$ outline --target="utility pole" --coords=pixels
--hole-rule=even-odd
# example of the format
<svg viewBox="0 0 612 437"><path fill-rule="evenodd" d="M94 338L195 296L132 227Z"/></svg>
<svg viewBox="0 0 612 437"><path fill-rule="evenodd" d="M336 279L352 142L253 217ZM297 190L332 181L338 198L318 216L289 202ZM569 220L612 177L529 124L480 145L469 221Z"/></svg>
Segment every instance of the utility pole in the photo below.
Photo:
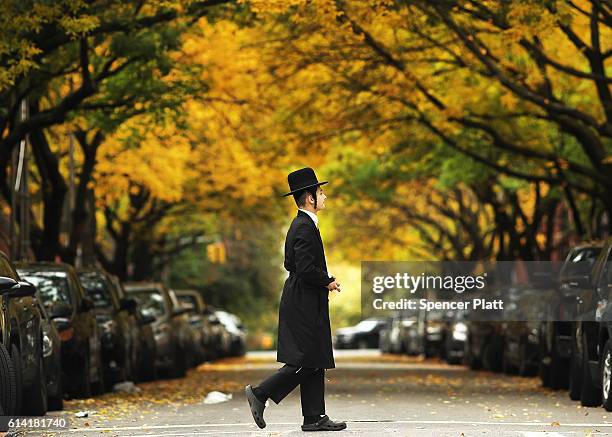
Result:
<svg viewBox="0 0 612 437"><path fill-rule="evenodd" d="M12 162L12 174L11 219L11 258L15 260L25 260L29 257L30 249L30 224L29 209L28 166L28 152L29 138L27 133L20 142L19 147L13 151ZM21 101L20 116L20 121L25 121L28 117L28 106L26 98Z"/></svg>
<svg viewBox="0 0 612 437"><path fill-rule="evenodd" d="M75 173L74 150L74 136L71 131L69 134L69 160L68 197L65 204L64 213L65 239L65 246L69 246L73 228L73 219L72 215L75 208ZM75 266L80 267L80 247L77 247L76 257L74 261L75 262ZM70 86L72 90L72 81L70 81Z"/></svg>

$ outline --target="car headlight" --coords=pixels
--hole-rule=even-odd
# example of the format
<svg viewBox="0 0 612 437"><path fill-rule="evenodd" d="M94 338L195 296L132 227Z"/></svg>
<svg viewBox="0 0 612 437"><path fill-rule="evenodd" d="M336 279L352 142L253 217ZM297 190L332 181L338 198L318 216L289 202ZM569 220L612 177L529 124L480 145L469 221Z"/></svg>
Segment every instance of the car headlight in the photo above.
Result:
<svg viewBox="0 0 612 437"><path fill-rule="evenodd" d="M162 325L158 325L154 327L154 334L155 336L159 336L165 334L168 330L167 325L163 325L162 323Z"/></svg>
<svg viewBox="0 0 612 437"><path fill-rule="evenodd" d="M463 323L458 323L454 325L452 335L454 340L461 341L465 341L467 338L467 325Z"/></svg>
<svg viewBox="0 0 612 437"><path fill-rule="evenodd" d="M103 333L110 333L110 334L114 333L115 329L115 324L113 320L110 320L103 322L100 324L101 330L102 328Z"/></svg>
<svg viewBox="0 0 612 437"><path fill-rule="evenodd" d="M48 357L52 354L53 350L53 343L51 338L45 333L43 336L42 345L42 349L43 357Z"/></svg>
<svg viewBox="0 0 612 437"><path fill-rule="evenodd" d="M429 334L435 334L440 332L441 331L441 327L437 325L433 326L427 326L426 331Z"/></svg>

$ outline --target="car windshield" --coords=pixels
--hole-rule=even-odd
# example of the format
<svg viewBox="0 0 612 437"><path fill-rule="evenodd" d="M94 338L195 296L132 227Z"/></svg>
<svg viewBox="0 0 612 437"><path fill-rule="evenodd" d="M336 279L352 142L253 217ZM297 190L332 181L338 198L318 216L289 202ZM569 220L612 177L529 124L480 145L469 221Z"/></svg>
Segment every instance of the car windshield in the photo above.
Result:
<svg viewBox="0 0 612 437"><path fill-rule="evenodd" d="M236 320L232 316L231 314L224 311L216 311L216 313L215 313L222 324L232 328L237 328L236 324Z"/></svg>
<svg viewBox="0 0 612 437"><path fill-rule="evenodd" d="M108 307L112 306L112 301L111 292L108 284L101 275L93 272L84 272L78 274L80 282L87 294L93 301L96 307Z"/></svg>
<svg viewBox="0 0 612 437"><path fill-rule="evenodd" d="M590 247L588 248L584 248L576 249L569 254L561 274L562 277L572 277L586 275L590 274L593 264L601 252L601 248L595 247Z"/></svg>
<svg viewBox="0 0 612 437"><path fill-rule="evenodd" d="M196 308L195 298L194 296L186 295L177 295L178 299L182 306L191 310L195 312Z"/></svg>
<svg viewBox="0 0 612 437"><path fill-rule="evenodd" d="M356 325L355 328L361 331L370 331L374 329L380 322L377 320L363 320Z"/></svg>
<svg viewBox="0 0 612 437"><path fill-rule="evenodd" d="M71 305L72 303L67 273L62 271L19 271L21 278L31 283L36 287L45 307L49 309L56 304L64 304Z"/></svg>
<svg viewBox="0 0 612 437"><path fill-rule="evenodd" d="M157 317L163 316L166 314L166 310L163 296L156 290L138 290L130 293L137 301L140 305L142 309L143 313Z"/></svg>
<svg viewBox="0 0 612 437"><path fill-rule="evenodd" d="M440 310L433 310L429 312L427 318L430 320L438 321L439 320L443 320L444 318L444 312Z"/></svg>

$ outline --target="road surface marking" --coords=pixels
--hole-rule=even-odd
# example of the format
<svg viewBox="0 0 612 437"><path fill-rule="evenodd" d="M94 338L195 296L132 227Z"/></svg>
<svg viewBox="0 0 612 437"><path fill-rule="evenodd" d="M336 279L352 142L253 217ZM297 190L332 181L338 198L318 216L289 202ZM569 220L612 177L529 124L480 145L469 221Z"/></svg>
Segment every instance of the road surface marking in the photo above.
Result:
<svg viewBox="0 0 612 437"><path fill-rule="evenodd" d="M509 426L522 427L550 427L554 425L550 422L507 422L475 421L411 420L346 420L347 423L353 423L357 424L364 423L399 424L430 425L447 425L500 426L505 427ZM175 429L224 427L234 426L239 427L255 427L256 425L250 422L246 423L191 424L157 425L128 426L122 427L79 428L64 430L64 432L74 433L79 432L124 431ZM569 427L590 427L594 428L599 427L612 428L612 422L607 423L564 423L556 424L553 426ZM279 422L277 423L268 423L269 426L285 426L287 425L296 426L296 422Z"/></svg>
<svg viewBox="0 0 612 437"><path fill-rule="evenodd" d="M522 432L523 437L541 437L545 436L550 437L565 437L569 434L562 434L557 432L539 431L534 432L528 431Z"/></svg>

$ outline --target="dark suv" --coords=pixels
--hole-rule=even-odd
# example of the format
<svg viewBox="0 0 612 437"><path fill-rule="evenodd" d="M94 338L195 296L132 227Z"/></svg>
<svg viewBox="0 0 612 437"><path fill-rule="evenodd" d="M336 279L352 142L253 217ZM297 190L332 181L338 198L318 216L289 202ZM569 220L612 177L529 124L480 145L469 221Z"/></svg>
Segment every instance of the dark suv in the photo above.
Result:
<svg viewBox="0 0 612 437"><path fill-rule="evenodd" d="M139 344L136 366L134 370L134 379L137 381L150 381L157 378L157 373L155 367L150 364L155 361L156 353L156 344L152 324L156 319L151 315L146 315L142 313L143 307L134 299L136 305L134 317L136 321L137 333L137 340ZM128 298L122 283L117 276L109 275L118 293L120 299L124 299Z"/></svg>
<svg viewBox="0 0 612 437"><path fill-rule="evenodd" d="M369 318L359 322L356 326L340 328L336 331L334 346L338 349L357 348L362 349L379 347L379 341L380 331L388 327L389 320L381 318Z"/></svg>
<svg viewBox="0 0 612 437"><path fill-rule="evenodd" d="M570 384L570 396L574 399L579 399L584 406L595 406L602 403L602 390L604 403L607 409L612 409L612 400L610 400L610 364L609 359L610 349L609 340L612 329L612 309L609 303L612 296L612 238L600 245L599 254L594 262L589 274L575 277L568 287L575 291L577 298L575 302L575 322L572 326L572 332ZM609 360L606 365L606 356Z"/></svg>
<svg viewBox="0 0 612 437"><path fill-rule="evenodd" d="M156 356L155 365L158 370L168 371L171 377L181 377L185 375L193 352L193 339L189 319L189 309L181 306L175 294L161 283L126 283L124 287L128 295L134 297L141 306L144 314L152 316L156 319L152 324L156 343Z"/></svg>
<svg viewBox="0 0 612 437"><path fill-rule="evenodd" d="M102 392L104 388L103 369L101 355L99 330L96 321L93 301L87 297L76 275L74 268L67 264L57 263L39 262L35 263L17 263L18 273L26 280L36 286L45 308L55 324L61 340L63 382L65 391L75 397L89 397L93 394Z"/></svg>
<svg viewBox="0 0 612 437"><path fill-rule="evenodd" d="M576 311L576 301L581 293L579 283L585 283L602 248L602 244L597 242L577 245L570 250L560 270L557 288L559 295L557 303L550 308L550 313L545 322L541 323L539 337L539 372L543 386L555 389L570 387L571 396L574 397L578 388L577 381L570 381L570 360L572 353L572 333L575 329Z"/></svg>
<svg viewBox="0 0 612 437"><path fill-rule="evenodd" d="M182 305L190 309L189 315L192 328L195 334L195 338L197 343L197 354L198 362L202 362L208 359L213 359L212 350L214 346L212 342L212 336L211 321L204 313L205 304L199 292L192 290L174 290L178 298Z"/></svg>
<svg viewBox="0 0 612 437"><path fill-rule="evenodd" d="M96 317L101 334L102 357L105 371L105 381L108 389L116 382L134 379L134 374L138 361L139 348L138 329L136 317L137 302L131 298L121 298L110 276L101 269L77 269L78 277L87 295L94 302Z"/></svg>
<svg viewBox="0 0 612 437"><path fill-rule="evenodd" d="M45 379L43 347L43 341L44 337L39 306L35 296L36 288L29 283L20 282L20 278L10 261L4 253L0 252L0 362L0 404L5 413L9 415L23 414L40 415L46 414L47 408L47 387Z"/></svg>

